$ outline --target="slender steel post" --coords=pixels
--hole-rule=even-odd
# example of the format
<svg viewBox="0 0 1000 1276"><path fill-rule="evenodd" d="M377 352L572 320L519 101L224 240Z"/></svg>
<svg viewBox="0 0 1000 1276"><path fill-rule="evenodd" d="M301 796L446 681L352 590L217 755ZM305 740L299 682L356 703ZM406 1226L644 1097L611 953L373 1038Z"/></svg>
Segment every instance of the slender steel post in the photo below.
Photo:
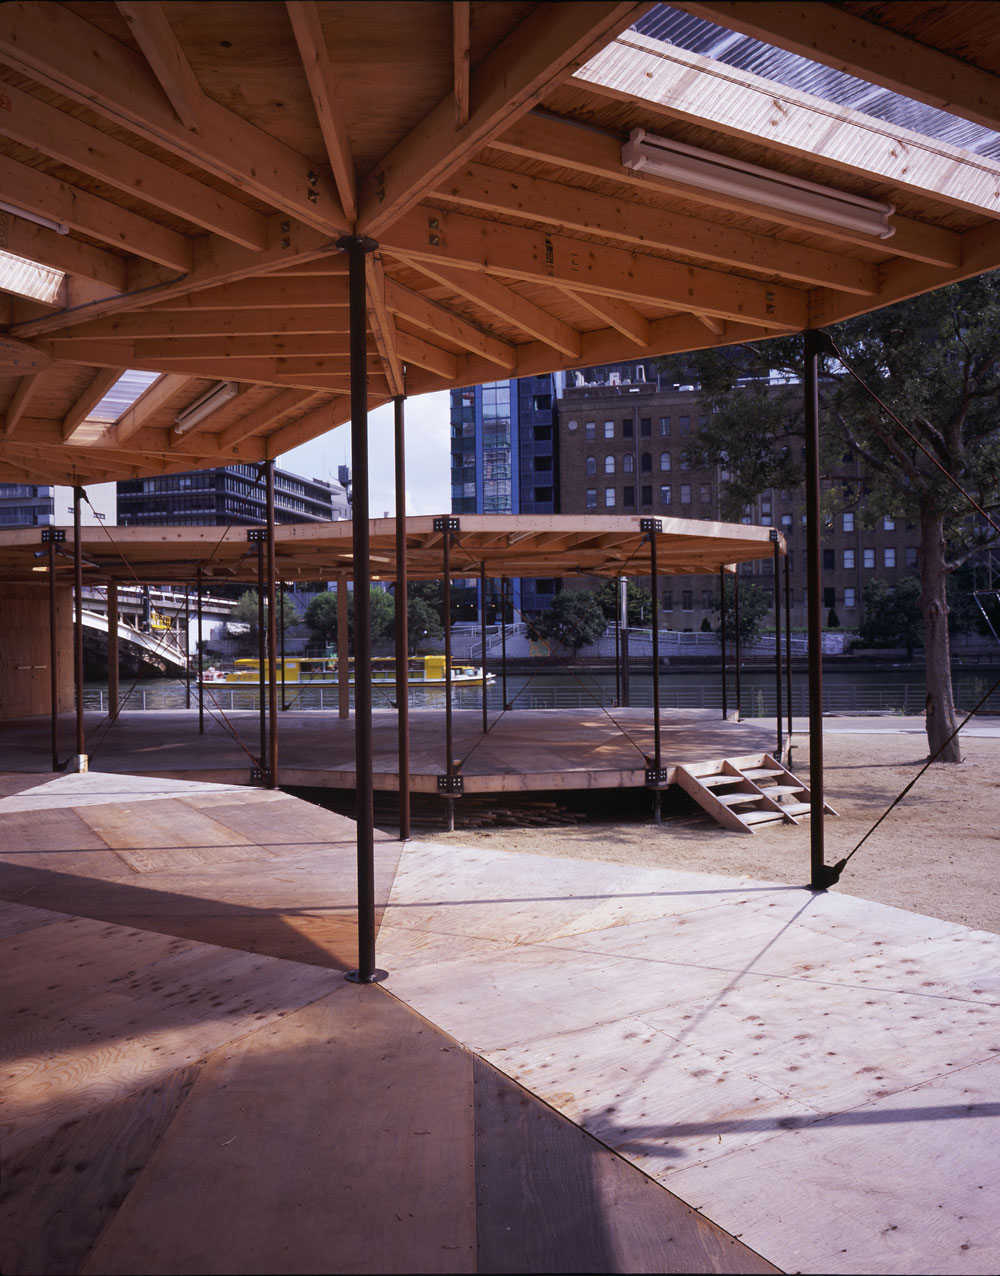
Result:
<svg viewBox="0 0 1000 1276"><path fill-rule="evenodd" d="M60 770L59 757L59 684L58 661L57 600L55 569L55 543L53 538L48 541L49 601L50 680L50 719L52 772Z"/></svg>
<svg viewBox="0 0 1000 1276"><path fill-rule="evenodd" d="M793 729L792 664L791 615L790 572L789 556L786 552L784 559L784 592L786 657L785 661L787 713L787 747L790 758Z"/></svg>
<svg viewBox="0 0 1000 1276"><path fill-rule="evenodd" d="M485 562L481 560L480 568L481 640L481 656L482 690L481 702L482 710L482 731L484 735L488 732L487 694L487 681L486 674L487 670L486 653L486 599L487 583Z"/></svg>
<svg viewBox="0 0 1000 1276"><path fill-rule="evenodd" d="M282 712L287 711L288 707L286 691L285 603L285 595L284 582L279 582L278 591L279 619L279 640L281 675L281 694Z"/></svg>
<svg viewBox="0 0 1000 1276"><path fill-rule="evenodd" d="M190 648L190 587L185 586L185 706L188 711L191 707L191 671Z"/></svg>
<svg viewBox="0 0 1000 1276"><path fill-rule="evenodd" d="M725 721L728 716L728 681L727 658L727 606L725 568L721 566L719 571L720 583L720 602L721 624L720 632L721 664L722 717Z"/></svg>
<svg viewBox="0 0 1000 1276"><path fill-rule="evenodd" d="M198 679L199 734L204 734L204 689L201 650L203 627L203 588L202 569L200 564L197 569L197 624Z"/></svg>
<svg viewBox="0 0 1000 1276"><path fill-rule="evenodd" d="M108 639L107 643L108 671L107 681L108 687L108 711L110 720L115 721L119 714L119 620L118 581L110 580L108 586Z"/></svg>
<svg viewBox="0 0 1000 1276"><path fill-rule="evenodd" d="M629 707L630 703L629 632L627 578L623 576L618 578L619 599L618 597L621 653L621 698L620 702L623 707Z"/></svg>
<svg viewBox="0 0 1000 1276"><path fill-rule="evenodd" d="M502 625L501 629L501 666L502 688L502 705L505 712L510 709L507 691L507 666L506 643L507 608L507 580L502 576L500 580Z"/></svg>
<svg viewBox="0 0 1000 1276"><path fill-rule="evenodd" d="M822 891L829 883L824 858L824 818L823 729L822 630L819 414L819 357L818 334L812 330L805 332L805 363L804 372L806 469L808 680L809 691L810 835L810 888Z"/></svg>
<svg viewBox="0 0 1000 1276"><path fill-rule="evenodd" d="M74 661L76 726L76 766L81 771L87 770L83 697L84 669L83 624L83 579L81 517L81 504L84 493L82 486L75 486L73 511L74 523L74 578L75 600Z"/></svg>
<svg viewBox="0 0 1000 1276"><path fill-rule="evenodd" d="M775 683L776 705L776 756L780 761L783 750L782 713L782 664L781 641L781 590L780 569L781 559L779 542L777 533L773 531L773 594L775 625Z"/></svg>
<svg viewBox="0 0 1000 1276"><path fill-rule="evenodd" d="M353 534L355 715L356 811L358 890L358 968L346 976L354 983L372 983L386 976L375 965L374 789L373 775L372 668L370 601L371 579L369 521L368 427L366 303L366 255L377 247L376 241L357 235L341 238L336 245L347 254L349 273L351 444L353 475L352 528Z"/></svg>
<svg viewBox="0 0 1000 1276"><path fill-rule="evenodd" d="M735 680L736 712L737 720L741 720L742 712L742 683L741 679L742 645L742 639L740 617L740 581L739 568L734 576L734 612L735 634L734 642L735 656Z"/></svg>
<svg viewBox="0 0 1000 1276"><path fill-rule="evenodd" d="M453 722L451 680L452 662L451 639L451 598L450 551L451 533L448 529L446 518L442 545L443 563L443 596L445 675L445 725L446 775L450 781L453 776ZM450 792L446 796L448 831L454 831L454 799Z"/></svg>
<svg viewBox="0 0 1000 1276"><path fill-rule="evenodd" d="M259 746L258 763L260 771L266 772L268 755L266 703L265 692L266 666L265 576L264 569L264 542L257 541L258 660L259 734Z"/></svg>
<svg viewBox="0 0 1000 1276"><path fill-rule="evenodd" d="M343 719L349 718L350 679L349 598L346 574L342 574L337 581L337 662L338 684L338 718Z"/></svg>
<svg viewBox="0 0 1000 1276"><path fill-rule="evenodd" d="M653 684L654 756L654 767L657 773L657 784L661 783L659 776L662 767L661 742L659 627L657 536L660 526L659 520L653 519L649 521L651 588ZM658 787L654 792L654 823L661 824L661 792Z"/></svg>
<svg viewBox="0 0 1000 1276"><path fill-rule="evenodd" d="M394 402L396 590L395 603L397 738L399 801L399 839L404 842L410 838L411 811L409 746L408 627L408 581L406 529L405 445L404 396L396 396Z"/></svg>
<svg viewBox="0 0 1000 1276"><path fill-rule="evenodd" d="M277 662L276 546L275 541L275 488L274 461L270 459L265 462L266 496L267 562L267 610L268 694L268 716L269 722L267 776L267 788L276 789L278 782Z"/></svg>
<svg viewBox="0 0 1000 1276"><path fill-rule="evenodd" d="M621 706L621 644L620 621L620 608L616 605L614 609L615 664L615 706Z"/></svg>

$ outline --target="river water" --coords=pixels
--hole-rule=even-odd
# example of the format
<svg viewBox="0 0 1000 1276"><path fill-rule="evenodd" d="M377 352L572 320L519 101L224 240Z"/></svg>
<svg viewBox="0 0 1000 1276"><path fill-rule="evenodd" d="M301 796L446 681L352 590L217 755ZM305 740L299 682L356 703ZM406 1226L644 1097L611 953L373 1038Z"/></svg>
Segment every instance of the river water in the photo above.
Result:
<svg viewBox="0 0 1000 1276"><path fill-rule="evenodd" d="M856 713L921 714L924 709L926 690L919 671L911 668L868 669L848 668L824 670L824 708L825 712ZM614 672L520 671L507 677L506 702L515 709L585 708L599 704L609 708L617 704ZM664 672L660 680L660 704L665 708L722 708L721 678L717 670L700 671ZM132 688L123 679L121 693L131 692L124 707L129 710L180 709L198 704L198 687L192 682L189 697L183 679L142 680ZM756 669L742 672L740 706L743 717L774 716L776 691L773 670ZM995 665L956 670L953 679L957 710L967 712L1000 680L1000 659ZM279 704L292 710L337 709L338 693L336 684L291 685L282 690L279 682ZM216 705L225 711L258 708L258 689L215 684L205 690L206 709ZM652 706L652 674L631 674L629 703L635 707ZM808 691L805 671L792 672L792 708L796 717L808 713ZM455 708L479 709L482 702L482 686L459 685L452 689ZM412 707L444 707L444 689L416 687L409 692ZM106 711L107 695L105 684L94 681L85 685L85 708ZM494 714L504 706L500 675L487 686L487 709ZM376 687L373 693L374 708L391 708L393 699L389 688ZM979 712L1000 715L1000 689L995 690ZM736 709L735 678L731 670L728 681L728 709ZM783 714L788 712L784 679L782 683Z"/></svg>

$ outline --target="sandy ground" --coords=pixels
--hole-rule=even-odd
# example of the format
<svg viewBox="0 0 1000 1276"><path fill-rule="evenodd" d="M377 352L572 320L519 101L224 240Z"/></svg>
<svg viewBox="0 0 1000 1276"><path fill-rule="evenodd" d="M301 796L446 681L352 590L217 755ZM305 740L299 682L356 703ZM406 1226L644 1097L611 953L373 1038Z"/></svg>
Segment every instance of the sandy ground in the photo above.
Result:
<svg viewBox="0 0 1000 1276"><path fill-rule="evenodd" d="M1000 893L996 890L1000 863L1000 735L963 737L963 762L958 765L934 764L852 858L834 890L1000 934ZM753 835L729 833L688 808L669 803L664 824L591 822L568 828L492 828L433 834L433 840L468 845L486 844L503 850L754 877L760 879L801 884L809 879L810 825L772 827ZM827 733L824 742L825 798L839 814L825 820L826 863L846 857L926 761L926 737L919 731L885 733L869 730L853 734ZM808 779L808 748L805 736L798 736L793 749L792 768L800 778Z"/></svg>

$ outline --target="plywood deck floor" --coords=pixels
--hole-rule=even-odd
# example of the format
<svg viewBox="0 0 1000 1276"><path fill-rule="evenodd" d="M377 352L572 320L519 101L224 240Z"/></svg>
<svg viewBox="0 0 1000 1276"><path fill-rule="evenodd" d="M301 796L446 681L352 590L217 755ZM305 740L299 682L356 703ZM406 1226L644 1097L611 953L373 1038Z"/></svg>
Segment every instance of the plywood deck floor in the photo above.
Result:
<svg viewBox="0 0 1000 1276"><path fill-rule="evenodd" d="M354 959L354 830L349 821L279 793L93 773L48 779L5 777L0 785L0 1010L4 1031L4 1273L731 1271L978 1273L994 1269L1000 1233L994 1201L1000 1061L1000 937L852 898L754 881L379 839L376 845L379 964L390 970L386 984L359 989L342 978Z"/></svg>
<svg viewBox="0 0 1000 1276"><path fill-rule="evenodd" d="M654 750L651 709L515 710L494 718L484 737L480 712L465 709L454 713L454 759L460 763L466 793L644 786L645 756ZM205 735L198 733L197 711L124 712L113 725L97 714L87 716L87 743L93 770L246 783L259 746L258 714L250 711L227 713L225 722L207 715ZM287 786L351 788L355 787L354 722L327 711L291 712L279 714L279 782ZM775 732L761 725L722 720L716 710L664 710L661 725L663 765L669 770L681 763L773 750ZM437 793L437 778L446 771L444 713L436 709L415 709L410 714L410 778L412 791ZM50 770L49 720L36 718L5 722L0 737L0 771ZM394 710L378 709L373 714L375 788L398 789L397 716ZM69 756L74 738L74 720L66 714L61 721L62 756Z"/></svg>

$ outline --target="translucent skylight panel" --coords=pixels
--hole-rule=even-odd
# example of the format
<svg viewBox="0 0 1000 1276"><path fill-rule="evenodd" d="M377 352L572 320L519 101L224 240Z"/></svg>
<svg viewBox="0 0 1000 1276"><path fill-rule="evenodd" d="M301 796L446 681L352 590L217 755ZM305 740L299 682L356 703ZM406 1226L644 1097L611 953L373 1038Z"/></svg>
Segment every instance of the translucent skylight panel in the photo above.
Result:
<svg viewBox="0 0 1000 1276"><path fill-rule="evenodd" d="M876 119L995 160L1000 159L1000 133L829 67L661 4L654 7L633 28L646 36L814 96L836 106L844 106Z"/></svg>
<svg viewBox="0 0 1000 1276"><path fill-rule="evenodd" d="M162 374L157 372L149 372L129 369L125 372L98 403L88 416L87 420L109 423L117 421Z"/></svg>
<svg viewBox="0 0 1000 1276"><path fill-rule="evenodd" d="M64 272L39 264L6 251L0 249L0 289L7 291L26 298L49 304L58 301L64 276Z"/></svg>

